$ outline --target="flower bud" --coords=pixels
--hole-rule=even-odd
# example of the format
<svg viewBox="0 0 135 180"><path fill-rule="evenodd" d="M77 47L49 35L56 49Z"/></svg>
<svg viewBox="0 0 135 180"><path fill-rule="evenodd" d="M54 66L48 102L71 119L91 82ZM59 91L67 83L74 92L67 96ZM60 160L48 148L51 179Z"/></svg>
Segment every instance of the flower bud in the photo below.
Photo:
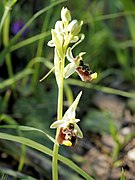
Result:
<svg viewBox="0 0 135 180"><path fill-rule="evenodd" d="M62 21L67 23L68 25L69 21L71 21L71 16L70 11L66 8L63 7L61 11L61 17Z"/></svg>
<svg viewBox="0 0 135 180"><path fill-rule="evenodd" d="M63 25L62 21L57 21L55 25L55 28L56 32L61 33L63 32Z"/></svg>
<svg viewBox="0 0 135 180"><path fill-rule="evenodd" d="M83 21L80 22L80 24L77 20L73 20L69 23L68 27L68 31L75 36L76 35L80 32L82 24L83 24Z"/></svg>

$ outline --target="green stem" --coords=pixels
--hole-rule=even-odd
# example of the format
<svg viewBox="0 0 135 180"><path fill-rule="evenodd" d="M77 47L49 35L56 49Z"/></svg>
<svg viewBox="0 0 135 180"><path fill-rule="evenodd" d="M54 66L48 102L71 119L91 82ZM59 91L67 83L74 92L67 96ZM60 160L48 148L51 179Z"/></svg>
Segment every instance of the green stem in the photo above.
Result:
<svg viewBox="0 0 135 180"><path fill-rule="evenodd" d="M16 2L18 0L11 0L7 1L5 0L4 3L4 12L0 22L0 34L1 36L2 29L7 16L8 16L9 11L10 13L11 8Z"/></svg>
<svg viewBox="0 0 135 180"><path fill-rule="evenodd" d="M3 41L4 47L7 47L9 42L9 30L10 18L10 14L9 12L5 20L3 28ZM6 64L9 78L12 78L13 76L13 71L12 66L10 53L9 52L6 56ZM13 90L14 88L15 90L15 84L14 84L11 86Z"/></svg>
<svg viewBox="0 0 135 180"><path fill-rule="evenodd" d="M0 33L1 33L3 25L4 25L4 22L7 16L10 9L9 7L6 7L4 11L4 13L0 22Z"/></svg>
<svg viewBox="0 0 135 180"><path fill-rule="evenodd" d="M53 153L52 166L52 174L53 180L58 180L58 156L59 146L55 144L54 143ZM56 133L56 138L57 136L58 132L57 134L58 130Z"/></svg>
<svg viewBox="0 0 135 180"><path fill-rule="evenodd" d="M64 70L65 56L61 61L61 67L60 72L61 76L60 81L58 88L58 99L57 114L57 120L58 120L62 119L63 113L63 92L64 80L63 76ZM56 144L54 144L53 153L52 168L52 172L53 180L58 180L58 156L59 146ZM57 140L58 135L59 131L57 128L56 136L55 139Z"/></svg>

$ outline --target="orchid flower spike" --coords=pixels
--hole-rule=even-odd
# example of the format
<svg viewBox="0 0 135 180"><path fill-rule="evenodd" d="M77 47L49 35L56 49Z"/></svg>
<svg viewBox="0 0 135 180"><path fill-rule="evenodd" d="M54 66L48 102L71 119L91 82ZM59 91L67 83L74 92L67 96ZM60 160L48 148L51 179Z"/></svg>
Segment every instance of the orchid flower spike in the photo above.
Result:
<svg viewBox="0 0 135 180"><path fill-rule="evenodd" d="M67 49L70 43L76 43L76 44L80 43L79 37L80 37L79 33L80 33L83 22L84 21L80 21L80 22L74 19L72 20L70 12L67 8L63 7L61 11L61 19L59 20L55 23L55 28L51 30L52 38L48 43L48 46L53 47L55 48L54 52L54 61L55 73L56 81L59 87L60 83L60 71L61 61L64 60Z"/></svg>
<svg viewBox="0 0 135 180"><path fill-rule="evenodd" d="M76 119L75 117L76 113L75 112L79 101L82 94L82 91L81 91L76 98L69 108L65 113L62 119L60 120L55 121L50 127L51 128L59 128L59 132L57 140L59 144L62 144L66 146L74 146L78 137L81 138L83 138L83 134L81 130L77 124L80 120L81 119Z"/></svg>
<svg viewBox="0 0 135 180"><path fill-rule="evenodd" d="M80 21L80 22L75 19L71 20L71 15L69 10L68 9L63 7L61 11L61 20L58 20L55 25L55 29L52 29L51 34L52 32L52 41L51 39L48 43L48 46L53 47L55 47L58 51L60 55L64 50L66 46L67 47L69 43L77 42L79 39L78 34L80 33L82 25L83 25L83 21ZM61 46L61 50L60 48Z"/></svg>

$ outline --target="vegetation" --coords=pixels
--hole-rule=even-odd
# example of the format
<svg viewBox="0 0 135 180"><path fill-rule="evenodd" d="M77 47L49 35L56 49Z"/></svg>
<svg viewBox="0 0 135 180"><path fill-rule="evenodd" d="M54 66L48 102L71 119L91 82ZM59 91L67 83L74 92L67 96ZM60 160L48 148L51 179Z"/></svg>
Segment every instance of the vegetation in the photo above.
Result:
<svg viewBox="0 0 135 180"><path fill-rule="evenodd" d="M2 0L0 3L0 175L1 179L52 179L51 174L53 168L53 180L57 178L59 172L59 179L70 179L77 180L84 179L130 179L134 179L135 175L135 151L134 147L135 135L135 85L134 81L135 75L135 35L134 31L135 27L135 2L132 0L107 0L86 0L74 1L68 0L32 1ZM57 101L59 101L59 79L56 73L56 66L54 69L54 49L47 45L52 38L51 29L55 29L55 23L61 19L60 15L62 7L66 7L69 9L73 19L77 19L79 22L83 21L83 26L81 23L81 30L78 35L80 39L79 43L75 47L72 52L75 58L81 52L86 52L86 54L82 54L85 65L89 64L92 71L98 74L97 78L89 82L83 82L76 72L64 81L61 94L63 101L57 106ZM50 129L50 125L58 119L63 119L66 113L74 103L72 102L77 102L73 109L76 111L76 118L82 120L78 123L83 133L83 138L79 139L74 147L68 147L63 145L59 145L59 153L57 138L55 140L55 130ZM81 100L75 101L81 90L82 92ZM57 167L57 160L59 160L59 171L52 167ZM65 60L65 68L70 61ZM63 58L65 57L67 49L65 49ZM40 81L44 76L44 80Z"/></svg>

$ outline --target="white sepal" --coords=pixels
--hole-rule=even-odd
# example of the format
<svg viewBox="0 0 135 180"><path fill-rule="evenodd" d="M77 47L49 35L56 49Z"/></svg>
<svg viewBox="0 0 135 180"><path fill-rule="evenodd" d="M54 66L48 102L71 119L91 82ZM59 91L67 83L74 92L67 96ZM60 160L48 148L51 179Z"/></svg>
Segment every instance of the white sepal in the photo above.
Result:
<svg viewBox="0 0 135 180"><path fill-rule="evenodd" d="M66 79L74 73L77 67L75 63L69 63L64 69L64 78Z"/></svg>

